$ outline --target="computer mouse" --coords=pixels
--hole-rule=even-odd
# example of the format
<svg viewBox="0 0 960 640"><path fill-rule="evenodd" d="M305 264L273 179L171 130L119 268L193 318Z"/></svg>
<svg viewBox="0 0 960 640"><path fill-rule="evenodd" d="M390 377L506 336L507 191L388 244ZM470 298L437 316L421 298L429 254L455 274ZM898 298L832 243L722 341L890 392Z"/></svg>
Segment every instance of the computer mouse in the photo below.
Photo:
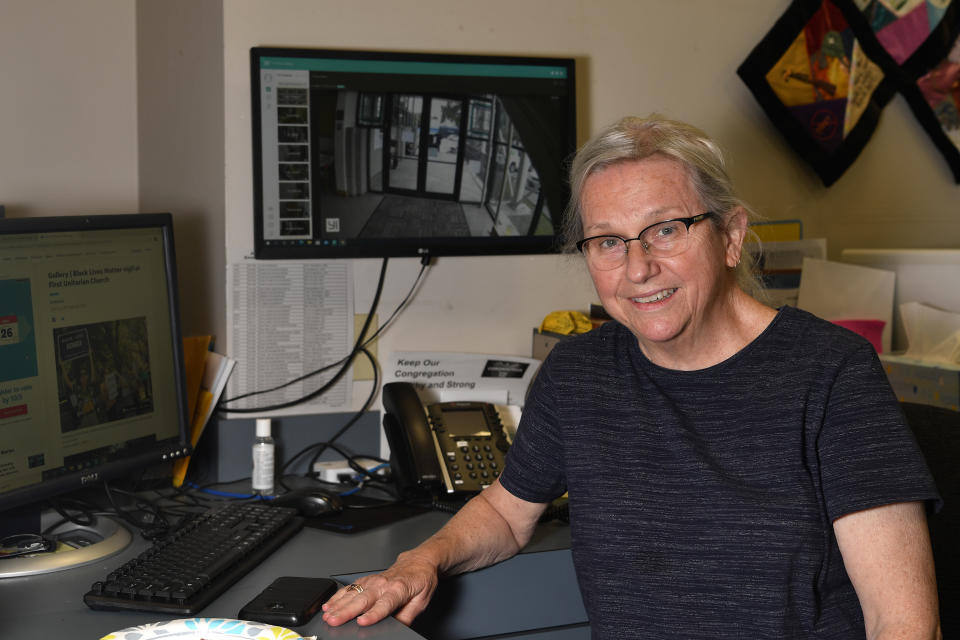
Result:
<svg viewBox="0 0 960 640"><path fill-rule="evenodd" d="M291 491L276 498L274 503L280 506L289 506L297 509L301 516L311 518L337 514L343 510L342 500L336 494L317 488L305 488Z"/></svg>
<svg viewBox="0 0 960 640"><path fill-rule="evenodd" d="M342 499L335 494L317 490L310 490L302 495L297 501L295 505L301 515L305 517L316 517L336 514L342 511L343 507Z"/></svg>

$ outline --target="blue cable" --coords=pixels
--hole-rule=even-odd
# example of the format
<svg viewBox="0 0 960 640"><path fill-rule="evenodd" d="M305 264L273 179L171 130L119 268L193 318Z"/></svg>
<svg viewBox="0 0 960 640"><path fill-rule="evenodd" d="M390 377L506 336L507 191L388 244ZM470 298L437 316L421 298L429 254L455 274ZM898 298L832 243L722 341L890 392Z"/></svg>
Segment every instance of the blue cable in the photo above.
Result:
<svg viewBox="0 0 960 640"><path fill-rule="evenodd" d="M221 497L240 499L251 499L253 498L262 500L267 499L271 499L274 497L270 496L270 497L257 494L242 494L222 491L200 487L193 483L186 483L188 486L198 491Z"/></svg>

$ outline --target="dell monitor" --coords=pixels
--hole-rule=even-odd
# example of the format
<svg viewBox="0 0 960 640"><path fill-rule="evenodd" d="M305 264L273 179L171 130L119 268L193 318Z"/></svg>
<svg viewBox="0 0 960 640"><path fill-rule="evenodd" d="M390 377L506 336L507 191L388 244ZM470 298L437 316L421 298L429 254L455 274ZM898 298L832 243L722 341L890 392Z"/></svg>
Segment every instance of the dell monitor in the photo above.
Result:
<svg viewBox="0 0 960 640"><path fill-rule="evenodd" d="M564 170L576 147L574 61L568 58L551 58L275 48L251 49L255 258L285 259L550 253L559 249L557 240L569 192Z"/></svg>
<svg viewBox="0 0 960 640"><path fill-rule="evenodd" d="M169 213L0 219L0 432L0 520L10 524L12 511L41 505L48 499L189 454L187 411L171 217ZM70 554L53 553L39 563L52 566L55 555L68 565ZM15 559L0 561L0 574L14 565Z"/></svg>

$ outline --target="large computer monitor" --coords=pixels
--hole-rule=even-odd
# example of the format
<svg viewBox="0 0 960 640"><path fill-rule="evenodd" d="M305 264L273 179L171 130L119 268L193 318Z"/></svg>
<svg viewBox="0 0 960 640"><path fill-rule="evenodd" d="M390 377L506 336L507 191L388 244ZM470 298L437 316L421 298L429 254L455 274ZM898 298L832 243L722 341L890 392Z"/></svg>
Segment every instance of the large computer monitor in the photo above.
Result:
<svg viewBox="0 0 960 640"><path fill-rule="evenodd" d="M563 58L272 48L251 49L255 254L257 258L319 258L550 253L557 249L557 237L568 198L567 163L576 149L574 59Z"/></svg>
<svg viewBox="0 0 960 640"><path fill-rule="evenodd" d="M0 483L0 520L15 507L42 504L45 499L189 454L188 426L171 215L167 214L101 215L0 219Z"/></svg>

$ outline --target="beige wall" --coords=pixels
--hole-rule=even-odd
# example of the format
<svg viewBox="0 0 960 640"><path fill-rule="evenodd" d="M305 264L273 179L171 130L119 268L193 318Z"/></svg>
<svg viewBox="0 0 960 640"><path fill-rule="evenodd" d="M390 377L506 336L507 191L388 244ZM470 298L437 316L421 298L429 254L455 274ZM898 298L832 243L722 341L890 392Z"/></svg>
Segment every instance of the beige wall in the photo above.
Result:
<svg viewBox="0 0 960 640"><path fill-rule="evenodd" d="M659 112L700 125L729 151L730 170L745 197L769 218L801 218L808 237L827 236L830 257L838 258L842 248L861 246L956 246L960 241L960 192L946 166L901 99L894 99L865 153L840 181L828 190L785 144L735 73L735 69L788 5L787 0L491 0L481 3L422 0L407 2L289 0L267 3L256 0L232 0L224 5L226 137L227 246L241 253L250 249L251 183L249 136L248 48L258 45L361 48L572 56L578 59L581 140L620 115ZM558 256L520 259L440 259L414 303L383 342L384 349L468 349L523 354L529 347L529 331L550 309L585 308L594 296L579 267ZM358 261L357 308L362 308L376 275L376 266ZM399 289L412 279L417 265L399 261L391 270ZM387 298L381 308L392 308Z"/></svg>
<svg viewBox="0 0 960 640"><path fill-rule="evenodd" d="M786 0L491 0L481 3L445 0L270 0L137 0L0 0L0 78L5 90L0 105L0 197L11 215L126 210L137 207L172 210L190 240L178 231L185 307L192 309L187 331L225 333L225 262L249 250L252 240L248 49L255 45L363 48L572 56L578 58L581 139L619 115L657 111L693 122L710 132L730 153L730 169L744 196L770 218L802 218L808 237L826 236L833 259L846 247L956 247L960 242L960 187L899 96L886 109L873 139L845 176L829 189L790 151L734 72L737 66L790 3ZM584 308L593 296L580 268L557 256L498 259L440 259L408 312L384 340L382 349L457 348L523 354L529 347L529 331L551 308ZM383 314L413 279L417 261L391 261ZM357 261L357 308L367 306L376 277L377 261ZM193 55L209 56L204 67L183 76L183 60ZM143 100L163 93L173 96L169 111ZM190 119L190 104L197 105L199 118Z"/></svg>
<svg viewBox="0 0 960 640"><path fill-rule="evenodd" d="M226 93L226 169L227 251L233 257L252 251L252 201L250 135L249 49L253 46L304 46L338 48L368 48L463 52L487 52L579 56L581 11L576 3L558 1L488 2L482 3L418 1L413 3L364 1L343 3L308 0L267 3L242 0L224 3L224 24ZM592 286L577 262L555 256L520 256L505 258L438 258L413 302L379 343L381 357L393 350L469 351L529 356L532 330L553 309L586 308L593 298ZM391 259L379 317L388 316L412 284L420 265L416 259ZM362 312L369 307L379 271L379 260L359 260L355 262L355 308ZM359 388L354 396L364 397Z"/></svg>
<svg viewBox="0 0 960 640"><path fill-rule="evenodd" d="M145 211L171 211L174 217L184 334L215 334L217 348L222 348L226 338L223 287L224 243L224 134L222 0L150 0L138 2L136 17L140 208Z"/></svg>
<svg viewBox="0 0 960 640"><path fill-rule="evenodd" d="M128 0L0 0L0 195L0 204L6 204L8 216L133 212L138 209L135 14L134 4Z"/></svg>

